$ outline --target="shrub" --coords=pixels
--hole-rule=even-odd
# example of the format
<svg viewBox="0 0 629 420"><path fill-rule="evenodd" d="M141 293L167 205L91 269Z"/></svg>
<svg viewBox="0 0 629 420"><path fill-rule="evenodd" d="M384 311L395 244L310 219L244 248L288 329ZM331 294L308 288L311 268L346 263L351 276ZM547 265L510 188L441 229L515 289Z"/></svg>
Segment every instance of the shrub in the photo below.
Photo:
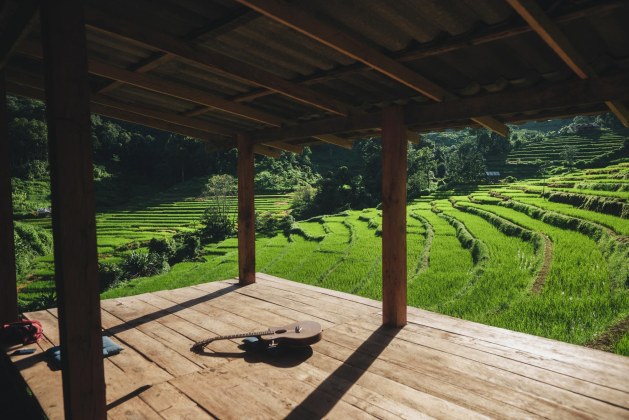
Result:
<svg viewBox="0 0 629 420"><path fill-rule="evenodd" d="M175 255L177 248L175 241L171 239L160 239L154 238L149 241L148 247L149 253L155 253L161 255L172 264L171 260Z"/></svg>
<svg viewBox="0 0 629 420"><path fill-rule="evenodd" d="M141 253L133 251L131 253L126 255L120 265L124 278L135 278L156 275L168 271L170 267L167 261L161 255L154 253Z"/></svg>
<svg viewBox="0 0 629 420"><path fill-rule="evenodd" d="M202 227L199 231L201 242L206 243L215 243L223 240L235 232L235 224L231 217L226 213L219 210L215 207L208 207L205 211L201 219L201 223Z"/></svg>
<svg viewBox="0 0 629 420"><path fill-rule="evenodd" d="M315 188L309 185L302 185L297 188L293 194L291 206L293 217L300 219L307 216L313 207L317 191Z"/></svg>
<svg viewBox="0 0 629 420"><path fill-rule="evenodd" d="M278 231L282 231L285 235L289 234L295 222L294 218L290 214L282 213L265 212L263 213L256 213L256 232L265 235L274 236Z"/></svg>
<svg viewBox="0 0 629 420"><path fill-rule="evenodd" d="M194 233L181 233L174 236L175 250L172 258L169 262L173 264L180 262L194 260L199 258L201 254L201 241L198 235Z"/></svg>
<svg viewBox="0 0 629 420"><path fill-rule="evenodd" d="M117 286L123 279L123 272L119 266L115 264L99 263L98 268L100 283L100 288L101 292L106 290Z"/></svg>
<svg viewBox="0 0 629 420"><path fill-rule="evenodd" d="M48 254L52 251L52 239L51 234L41 228L24 223L16 222L14 230L14 238L17 275L23 275L30 268L36 257Z"/></svg>

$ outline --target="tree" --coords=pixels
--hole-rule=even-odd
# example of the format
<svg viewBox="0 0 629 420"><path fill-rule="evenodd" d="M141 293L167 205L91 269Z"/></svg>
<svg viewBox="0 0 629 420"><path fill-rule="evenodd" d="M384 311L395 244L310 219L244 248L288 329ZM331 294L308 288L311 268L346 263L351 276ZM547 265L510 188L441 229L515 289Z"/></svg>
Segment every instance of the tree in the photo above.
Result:
<svg viewBox="0 0 629 420"><path fill-rule="evenodd" d="M564 161L566 165L566 166L570 168L574 166L576 159L577 154L577 150L575 146L567 146L561 151L561 156Z"/></svg>
<svg viewBox="0 0 629 420"><path fill-rule="evenodd" d="M447 156L447 171L446 176L447 182L453 184L472 183L478 182L484 179L486 170L485 159L483 155L478 149L476 144L471 141L464 141L459 145L451 149Z"/></svg>
<svg viewBox="0 0 629 420"><path fill-rule="evenodd" d="M204 196L213 202L213 206L219 214L227 216L232 214L232 208L235 201L233 198L237 193L238 187L237 179L231 175L223 174L221 175L215 175L209 178L205 187Z"/></svg>

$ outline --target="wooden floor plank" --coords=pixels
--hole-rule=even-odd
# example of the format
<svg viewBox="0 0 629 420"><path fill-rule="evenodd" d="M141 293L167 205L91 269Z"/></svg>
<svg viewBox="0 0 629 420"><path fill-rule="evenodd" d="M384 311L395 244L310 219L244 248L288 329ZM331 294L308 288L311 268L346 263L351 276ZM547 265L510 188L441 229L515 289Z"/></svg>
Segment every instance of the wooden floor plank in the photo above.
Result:
<svg viewBox="0 0 629 420"><path fill-rule="evenodd" d="M629 418L629 359L576 346L436 314L416 308L409 308L409 324L399 331L381 327L381 302L257 273L257 283L241 288L234 279L102 301L102 322L106 332L125 348L122 353L104 360L109 418L278 418L481 418L565 418L570 417ZM36 354L11 357L50 418L63 418L60 371L52 371L45 361L44 351L59 342L56 309L27 314L43 323L45 337L35 345ZM193 342L218 335L255 331L304 319L314 319L324 327L323 338L309 350L256 352L240 349L241 340L215 341L201 354L189 352Z"/></svg>
<svg viewBox="0 0 629 420"><path fill-rule="evenodd" d="M538 355L571 364L575 369L580 370L598 372L610 381L610 385L624 392L629 392L629 381L625 381L629 374L629 364L624 357L596 350L535 336L462 320L409 307L409 321L416 324L468 336L496 344L507 346L517 351L526 351Z"/></svg>
<svg viewBox="0 0 629 420"><path fill-rule="evenodd" d="M476 348L474 343L467 342L462 346L454 334L419 326L410 325L398 333L396 337L406 341L439 351L445 354L451 354L497 368L563 389L573 391L603 401L629 408L629 400L624 392L575 377L574 367L566 366L562 369L551 369L558 364L555 361L532 356L528 354L508 352L503 349L490 348L490 352L486 351L486 347ZM374 317L353 321L347 324L368 330L374 330L379 324L379 319ZM545 368L537 367L538 364L545 365ZM606 382L600 378L598 378L600 382Z"/></svg>
<svg viewBox="0 0 629 420"><path fill-rule="evenodd" d="M348 325L340 325L326 332L326 339L349 348L360 346L370 352L372 348L379 349L381 340L389 344L377 356L382 359L386 360L402 368L410 369L422 374L440 378L454 384L465 384L466 389L474 390L478 393L527 410L532 410L539 415L548 416L563 412L567 415L574 416L581 412L591 415L604 415L614 418L628 411L593 399L586 400L579 395L518 375L514 375L504 371L456 356L406 342L400 339L389 343L390 338ZM363 345L368 338L374 343L368 346Z"/></svg>

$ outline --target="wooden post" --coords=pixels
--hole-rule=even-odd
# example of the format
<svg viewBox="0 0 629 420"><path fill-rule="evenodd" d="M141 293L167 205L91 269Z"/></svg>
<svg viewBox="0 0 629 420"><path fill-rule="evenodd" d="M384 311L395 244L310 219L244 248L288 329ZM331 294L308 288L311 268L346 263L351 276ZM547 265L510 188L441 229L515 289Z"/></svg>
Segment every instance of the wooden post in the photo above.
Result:
<svg viewBox="0 0 629 420"><path fill-rule="evenodd" d="M12 206L11 168L8 131L8 119L6 101L6 95L4 71L0 69L0 324L18 320L15 253L14 242L13 211Z"/></svg>
<svg viewBox="0 0 629 420"><path fill-rule="evenodd" d="M247 134L239 133L237 136L238 160L238 244L239 266L239 284L244 285L255 283L255 215L254 192L254 162L253 143Z"/></svg>
<svg viewBox="0 0 629 420"><path fill-rule="evenodd" d="M43 1L41 15L44 62L51 185L55 272L58 306L65 418L70 419L105 419L106 415L98 273L91 135L86 43L82 0L70 0L61 2Z"/></svg>
<svg viewBox="0 0 629 420"><path fill-rule="evenodd" d="M406 188L407 166L407 136L401 107L391 107L383 110L382 129L382 208L383 212L382 229L382 269L383 291L383 325L395 327L403 327L407 321L407 259L406 236Z"/></svg>

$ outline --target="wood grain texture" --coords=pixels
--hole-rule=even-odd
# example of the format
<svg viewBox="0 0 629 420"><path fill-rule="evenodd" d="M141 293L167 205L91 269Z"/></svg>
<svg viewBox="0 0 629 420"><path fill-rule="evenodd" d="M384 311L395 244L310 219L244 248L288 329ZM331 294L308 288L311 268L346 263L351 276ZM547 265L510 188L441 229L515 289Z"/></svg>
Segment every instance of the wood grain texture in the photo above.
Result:
<svg viewBox="0 0 629 420"><path fill-rule="evenodd" d="M254 178L255 174L254 161L253 145L248 136L240 133L237 136L238 160L238 247L239 277L241 285L247 285L255 282L255 214L254 191Z"/></svg>
<svg viewBox="0 0 629 420"><path fill-rule="evenodd" d="M0 324L16 321L18 317L16 279L16 271L13 216L11 179L11 167L6 96L4 71L0 70Z"/></svg>
<svg viewBox="0 0 629 420"><path fill-rule="evenodd" d="M89 97L85 32L83 17L83 2L78 0L59 3L43 2L41 14L45 77L50 168L56 287L58 299L65 417L70 418L82 418L105 419L105 386L103 366L99 296L100 288L97 269L97 254Z"/></svg>
<svg viewBox="0 0 629 420"><path fill-rule="evenodd" d="M256 272L256 284L239 288L237 279L212 282L189 287L103 301L102 320L107 333L124 348L122 353L104 360L109 418L244 418L248 417L329 418L626 418L629 414L629 360L625 357L462 320L410 307L407 324L403 329L382 328L378 301L294 282ZM323 339L311 347L311 352L285 354L277 357L242 350L238 339L212 342L203 354L190 353L189 345L198 339L267 328L303 319L317 320L324 327ZM41 321L46 332L34 355L13 356L13 361L51 419L63 416L59 373L49 370L42 352L59 342L55 309L26 314Z"/></svg>
<svg viewBox="0 0 629 420"><path fill-rule="evenodd" d="M407 289L407 258L406 235L406 188L407 166L407 150L408 144L402 109L398 107L392 107L384 110L382 116L382 274L383 306L383 323L388 326L401 327L406 324Z"/></svg>

